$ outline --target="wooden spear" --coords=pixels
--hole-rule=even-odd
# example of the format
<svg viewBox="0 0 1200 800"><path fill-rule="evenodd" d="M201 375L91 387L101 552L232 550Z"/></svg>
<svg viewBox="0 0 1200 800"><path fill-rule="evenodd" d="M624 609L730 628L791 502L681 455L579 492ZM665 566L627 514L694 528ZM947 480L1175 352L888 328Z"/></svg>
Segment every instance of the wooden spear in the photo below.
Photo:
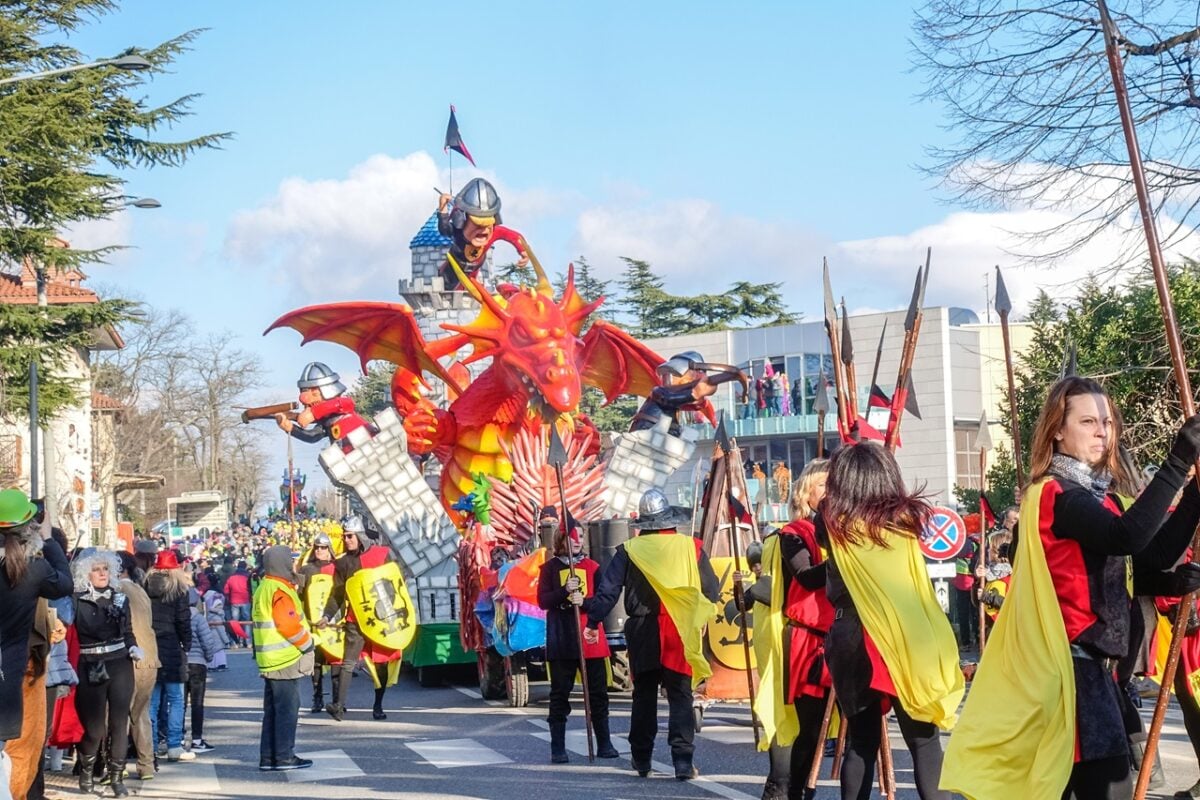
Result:
<svg viewBox="0 0 1200 800"><path fill-rule="evenodd" d="M905 329L904 342L895 387L892 398L892 406L885 437L884 446L894 454L898 444L901 424L909 390L909 380L917 342L923 317L923 303L929 272L932 248L928 248L925 266L918 271L904 325Z"/></svg>
<svg viewBox="0 0 1200 800"><path fill-rule="evenodd" d="M824 322L831 349L835 395L838 408L839 431L843 437L849 437L854 418L851 404L848 397L845 365L842 360L840 336L838 329L838 319L830 282L828 263L824 260L823 265L824 297Z"/></svg>
<svg viewBox="0 0 1200 800"><path fill-rule="evenodd" d="M1135 126L1124 79L1122 59L1118 49L1118 33L1104 0L1097 0L1104 35L1107 59L1129 157L1131 170L1160 306L1162 311L1167 341L1185 418L1194 416L1195 407L1164 261L1154 219ZM1134 796L1135 800L1145 800L1152 771L1148 766L1154 763L1189 615L1181 610L1174 625L1167 660L1163 670L1160 690L1148 734ZM1195 591L1181 599L1180 610L1190 608L1197 598ZM1200 545L1200 530L1192 540L1193 553Z"/></svg>
<svg viewBox="0 0 1200 800"><path fill-rule="evenodd" d="M561 507L560 525L566 536L569 578L577 578L574 562L574 555L570 549L569 525L570 519L568 511L563 473L563 467L567 461L566 450L557 432L557 423L553 420L550 424L550 441L547 462L553 466L560 495ZM580 675L583 691L583 703L589 763L594 762L594 747L588 672L583 629L580 610L580 606L571 603L578 636L580 663ZM584 591L581 583L580 591Z"/></svg>
<svg viewBox="0 0 1200 800"><path fill-rule="evenodd" d="M993 448L986 410L981 415L976 442L976 446L979 450L980 468L980 492L982 497L986 489L987 452ZM987 533L985 529L986 522L981 508L980 518L981 522L981 532L979 550L980 555L978 567L986 572L988 555L987 550ZM979 646L981 656L986 643L986 608L983 602L981 593L978 605L979 639ZM982 578L979 585L982 589Z"/></svg>
<svg viewBox="0 0 1200 800"><path fill-rule="evenodd" d="M829 399L827 389L827 380L822 366L819 372L817 382L816 395L814 403L814 409L817 415L818 438L817 443L817 458L824 458L825 432L825 418L829 408Z"/></svg>
<svg viewBox="0 0 1200 800"><path fill-rule="evenodd" d="M756 696L754 682L754 671L751 665L751 654L744 593L742 582L738 580L733 583L736 607L744 610L739 615L739 622L744 655L753 734L756 750L760 739L760 723L754 708ZM734 479L739 476L735 470L740 470L740 453L728 436L722 411L716 433L717 445L724 453L727 482L727 498L732 499L735 491L742 491L744 496L744 507L749 509L750 505L744 478L738 486ZM742 572L740 540L738 533L738 524L741 520L733 512L733 506L730 502L729 527L729 545L734 561L735 572L740 576Z"/></svg>
<svg viewBox="0 0 1200 800"><path fill-rule="evenodd" d="M1008 316L1013 308L998 264L996 270L996 290L994 306L1000 318L1006 365L1007 389L1010 412L1010 428L1012 435L1012 447L1015 464L1017 488L1022 489L1024 485L1023 463L1020 424L1016 399L1013 357Z"/></svg>

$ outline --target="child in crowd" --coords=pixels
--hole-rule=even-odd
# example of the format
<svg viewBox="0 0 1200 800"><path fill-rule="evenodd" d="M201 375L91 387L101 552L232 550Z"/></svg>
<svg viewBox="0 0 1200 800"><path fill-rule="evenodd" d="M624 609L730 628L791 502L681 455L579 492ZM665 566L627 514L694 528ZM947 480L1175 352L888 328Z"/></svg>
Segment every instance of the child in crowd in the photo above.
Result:
<svg viewBox="0 0 1200 800"><path fill-rule="evenodd" d="M191 646L188 652L188 697L191 708L191 718L192 752L198 753L208 752L214 748L203 739L204 710L208 665L222 649L220 640L209 623L205 604L195 589L191 589L189 598L191 609Z"/></svg>

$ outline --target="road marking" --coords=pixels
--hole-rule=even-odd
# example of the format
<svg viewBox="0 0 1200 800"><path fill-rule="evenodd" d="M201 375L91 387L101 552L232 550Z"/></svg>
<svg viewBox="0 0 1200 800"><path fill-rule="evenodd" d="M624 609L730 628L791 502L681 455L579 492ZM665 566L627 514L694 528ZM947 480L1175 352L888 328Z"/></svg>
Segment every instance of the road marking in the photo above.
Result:
<svg viewBox="0 0 1200 800"><path fill-rule="evenodd" d="M724 725L705 723L697 733L700 737L723 744L732 745L741 745L746 744L753 745L754 737L752 728L736 725Z"/></svg>
<svg viewBox="0 0 1200 800"><path fill-rule="evenodd" d="M444 740L430 740L406 743L406 746L415 752L431 765L440 769L468 766L479 766L492 764L511 763L511 759L487 747L472 738Z"/></svg>
<svg viewBox="0 0 1200 800"><path fill-rule="evenodd" d="M193 796L210 797L218 795L222 790L216 774L216 764L209 762L181 762L171 763L170 768L157 773L153 781L142 784L142 789L136 793L145 798L171 798L176 799Z"/></svg>
<svg viewBox="0 0 1200 800"><path fill-rule="evenodd" d="M361 777L365 774L344 750L338 749L299 753L298 756L314 760L313 766L307 769L286 771L286 776L289 782L310 782Z"/></svg>
<svg viewBox="0 0 1200 800"><path fill-rule="evenodd" d="M701 775L690 782L697 786L727 800L759 800L758 795L750 795ZM586 758L587 754L586 734L581 727L576 730L568 730L565 740L566 749ZM546 732L531 733L534 737L549 742L548 724L545 720L531 719L530 723ZM626 759L630 752L627 739L622 736L613 737L613 744ZM674 777L674 767L657 761L652 761L651 765L654 771L669 776ZM597 758L597 765L605 761Z"/></svg>
<svg viewBox="0 0 1200 800"><path fill-rule="evenodd" d="M454 689L470 698L481 701L491 706L499 707L509 705L506 700L484 700L480 692L477 690L459 686L455 686Z"/></svg>

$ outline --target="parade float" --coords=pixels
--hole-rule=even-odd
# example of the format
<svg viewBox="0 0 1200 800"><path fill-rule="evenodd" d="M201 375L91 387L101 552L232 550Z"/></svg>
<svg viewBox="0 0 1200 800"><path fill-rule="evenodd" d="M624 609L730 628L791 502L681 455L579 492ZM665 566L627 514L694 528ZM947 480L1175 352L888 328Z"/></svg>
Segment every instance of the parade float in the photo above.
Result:
<svg viewBox="0 0 1200 800"><path fill-rule="evenodd" d="M596 387L610 401L625 393L647 398L663 384L660 356L615 325L592 316L604 298L582 298L569 267L563 291L557 294L523 237L510 238L535 269L535 286L486 286L486 252L495 238L495 229L479 234L479 222L499 223L499 199L488 182L476 178L426 224L413 243L413 280L401 282L408 303L352 302L310 306L285 314L267 329L293 328L307 341L336 342L356 352L363 366L380 359L396 366L391 383L392 406L367 421L358 416L335 373L323 365L311 363L300 380L302 411L288 404L296 439L331 442L318 459L332 482L352 494L388 538L412 591L419 632L407 655L423 684L437 681L436 667L469 659L479 663L481 691L497 695L502 685L515 703L528 694L518 688L527 681L521 654L529 650L528 620L538 615L517 585L538 558L538 521L544 507L562 508L581 523L628 517L644 490L663 487L670 475L693 455L695 435L688 430L671 433L669 414L629 433L614 436L614 446L601 458L599 433L579 407L584 387ZM565 492L560 492L545 459L552 425L566 446Z"/></svg>

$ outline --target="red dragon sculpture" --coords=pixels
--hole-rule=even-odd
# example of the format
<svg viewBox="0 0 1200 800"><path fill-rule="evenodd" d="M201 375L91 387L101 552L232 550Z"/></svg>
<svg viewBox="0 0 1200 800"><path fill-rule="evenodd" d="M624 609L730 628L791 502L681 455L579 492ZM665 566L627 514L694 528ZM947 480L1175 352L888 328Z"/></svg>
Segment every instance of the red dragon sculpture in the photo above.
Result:
<svg viewBox="0 0 1200 800"><path fill-rule="evenodd" d="M578 410L584 385L601 388L609 403L620 394L647 396L658 383L655 370L663 361L655 352L607 321L595 320L581 336L586 319L602 304L604 297L587 302L577 293L571 265L561 300L557 299L536 257L532 259L539 279L536 288L505 286L494 296L450 259L466 290L481 304L479 316L469 325L442 325L452 335L426 342L409 305L378 302L353 302L310 306L283 315L266 330L289 326L303 335L303 343L318 340L337 342L357 352L364 369L370 360L383 359L397 365L392 382L393 402L404 422L412 455L434 454L443 464L439 499L452 520L461 525L462 516L452 505L473 489L475 473L506 483L512 480L512 464L506 452L522 430L544 437L544 424L559 424L561 431L588 431L598 443L593 426ZM447 383L452 401L447 409L440 409L421 394L425 372ZM471 383L464 365L491 357L491 365ZM444 367L442 361L470 345L471 355Z"/></svg>

